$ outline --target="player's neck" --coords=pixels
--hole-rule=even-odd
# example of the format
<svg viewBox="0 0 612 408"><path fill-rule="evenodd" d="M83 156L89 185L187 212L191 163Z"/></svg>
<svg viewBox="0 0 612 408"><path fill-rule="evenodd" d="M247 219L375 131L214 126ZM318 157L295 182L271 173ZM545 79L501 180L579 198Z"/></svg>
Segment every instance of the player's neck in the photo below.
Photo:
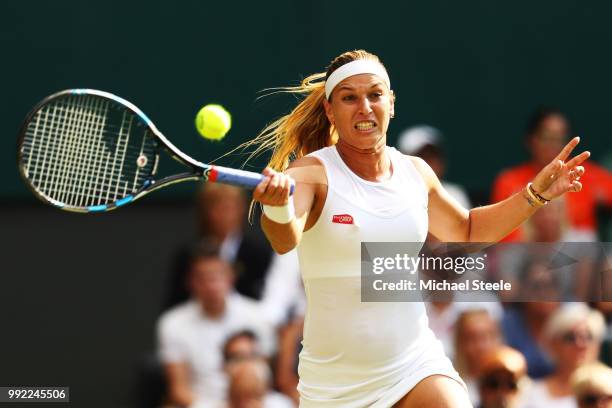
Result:
<svg viewBox="0 0 612 408"><path fill-rule="evenodd" d="M393 171L390 159L386 152L386 144L384 140L379 144L371 149L364 150L345 143L340 139L336 145L336 148L343 162L357 175L361 178L368 181L379 182L387 180L391 177Z"/></svg>

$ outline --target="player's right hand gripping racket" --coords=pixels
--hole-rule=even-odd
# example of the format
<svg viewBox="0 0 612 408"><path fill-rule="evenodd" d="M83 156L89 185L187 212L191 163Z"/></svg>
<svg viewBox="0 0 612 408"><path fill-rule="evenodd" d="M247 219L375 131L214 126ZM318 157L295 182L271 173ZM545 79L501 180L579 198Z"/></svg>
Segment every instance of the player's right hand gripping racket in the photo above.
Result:
<svg viewBox="0 0 612 408"><path fill-rule="evenodd" d="M36 105L28 115L21 129L18 142L18 164L21 174L30 188L39 199L60 209L82 213L110 211L135 200L154 190L171 184L188 180L201 180L225 183L253 189L264 178L261 174L206 164L196 161L179 150L161 133L144 113L131 103L110 93L88 89L70 89L49 96ZM178 161L191 168L192 171L155 179L159 160L159 151L163 148Z"/></svg>

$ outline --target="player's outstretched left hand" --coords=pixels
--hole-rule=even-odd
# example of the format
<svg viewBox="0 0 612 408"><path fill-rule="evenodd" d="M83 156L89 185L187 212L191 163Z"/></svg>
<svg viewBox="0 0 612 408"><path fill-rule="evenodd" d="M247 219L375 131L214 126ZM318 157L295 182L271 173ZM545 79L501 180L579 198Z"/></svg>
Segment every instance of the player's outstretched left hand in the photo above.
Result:
<svg viewBox="0 0 612 408"><path fill-rule="evenodd" d="M586 151L581 153L570 160L566 161L574 149L580 142L580 137L574 137L562 150L557 157L546 166L537 174L532 183L533 189L547 200L551 200L560 196L568 192L578 192L583 188L579 178L584 174L585 170L581 164L590 157L590 152Z"/></svg>

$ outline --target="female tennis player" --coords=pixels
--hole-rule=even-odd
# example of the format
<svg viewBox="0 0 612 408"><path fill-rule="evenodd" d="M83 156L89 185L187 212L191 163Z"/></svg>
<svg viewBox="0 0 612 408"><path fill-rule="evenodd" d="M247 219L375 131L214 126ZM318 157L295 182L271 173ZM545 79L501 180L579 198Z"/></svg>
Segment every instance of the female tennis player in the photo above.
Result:
<svg viewBox="0 0 612 408"><path fill-rule="evenodd" d="M469 211L457 204L443 188L431 168L421 159L403 155L386 144L386 132L394 111L394 95L386 69L375 55L359 50L345 53L333 60L326 72L309 76L298 87L286 88L288 92L306 94L304 98L292 112L273 123L251 142L274 150L269 166L264 171L265 178L254 191L253 198L263 204L262 227L275 251L283 254L297 247L308 303L304 327L303 349L300 354L298 387L301 407L470 407L465 385L444 354L441 344L428 328L424 304L408 302L360 302L360 242L424 242L428 231L443 242L496 242L517 227L545 203L567 192L581 190L582 162L589 157L588 151L566 161L580 139L575 138L519 193L501 202ZM293 197L289 193L292 182L296 185Z"/></svg>

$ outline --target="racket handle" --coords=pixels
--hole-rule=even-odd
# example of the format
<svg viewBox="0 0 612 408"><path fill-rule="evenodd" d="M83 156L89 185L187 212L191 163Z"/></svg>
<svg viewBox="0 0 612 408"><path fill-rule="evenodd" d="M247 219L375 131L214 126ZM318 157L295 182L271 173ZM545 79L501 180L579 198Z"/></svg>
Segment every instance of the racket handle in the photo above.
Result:
<svg viewBox="0 0 612 408"><path fill-rule="evenodd" d="M253 190L264 178L263 174L248 171L235 169L219 166L210 166L204 173L204 177L207 181L235 185ZM293 195L295 187L292 183L290 190L290 194Z"/></svg>

